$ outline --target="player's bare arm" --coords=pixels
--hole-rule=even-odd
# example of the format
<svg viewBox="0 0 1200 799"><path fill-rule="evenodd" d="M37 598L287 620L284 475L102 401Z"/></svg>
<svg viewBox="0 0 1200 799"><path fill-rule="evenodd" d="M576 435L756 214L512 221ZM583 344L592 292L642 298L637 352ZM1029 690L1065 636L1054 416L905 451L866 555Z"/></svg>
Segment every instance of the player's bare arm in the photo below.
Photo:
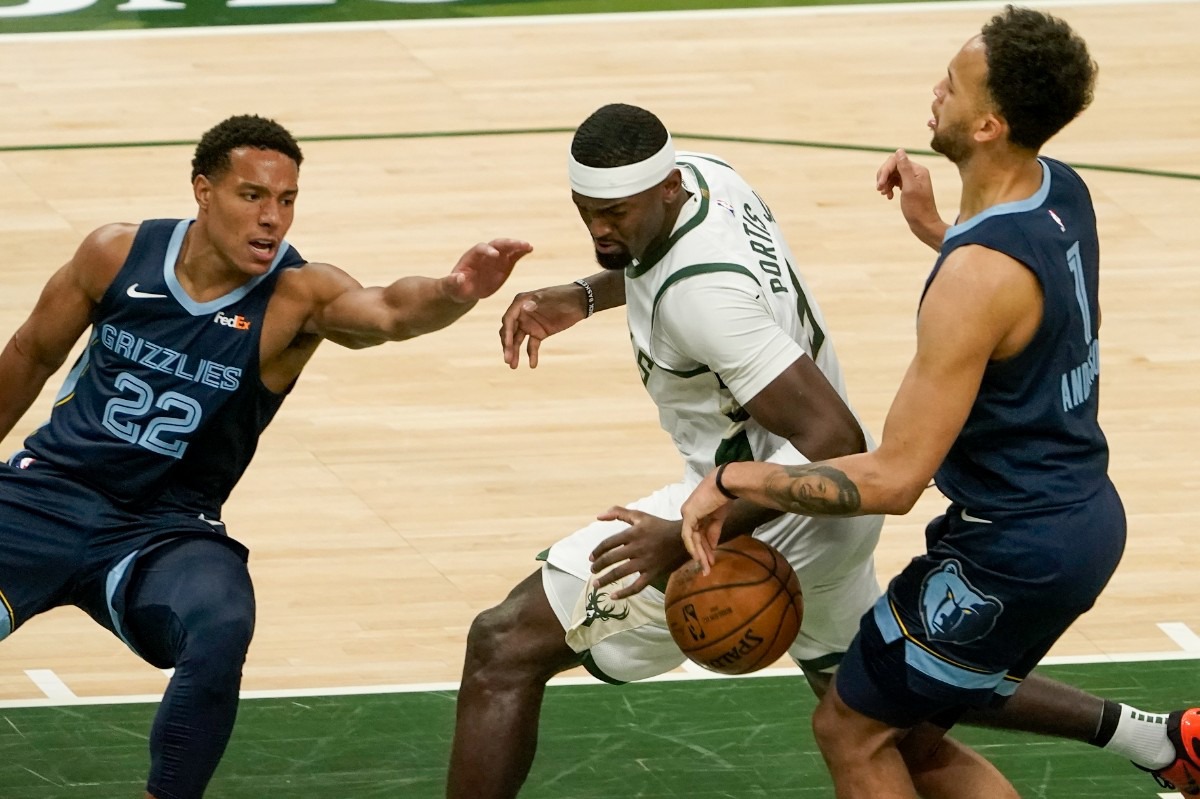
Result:
<svg viewBox="0 0 1200 799"><path fill-rule="evenodd" d="M114 224L101 227L87 236L70 259L50 277L30 315L11 337L0 356L0 437L6 436L32 404L48 379L62 366L76 342L91 323L91 313L119 271L130 249L138 225Z"/></svg>
<svg viewBox="0 0 1200 799"><path fill-rule="evenodd" d="M605 270L573 283L548 287L516 295L502 318L502 324L499 332L504 360L513 370L519 366L521 344L525 343L530 368L537 368L540 345L545 338L563 331L596 312L623 306L625 302L624 277L621 270Z"/></svg>
<svg viewBox="0 0 1200 799"><path fill-rule="evenodd" d="M895 190L899 189L901 193L901 210L911 230L918 239L936 251L940 248L948 226L942 219L937 209L928 169L910 160L904 149L899 149L887 158L876 174L876 189L888 199L893 199Z"/></svg>
<svg viewBox="0 0 1200 799"><path fill-rule="evenodd" d="M485 244L477 244L464 254L449 274L441 278L414 276L403 277L385 287L362 287L347 276L342 279L340 292L332 275L321 284L316 300L318 304L305 327L305 332L313 333L347 347L359 348L408 339L438 330L451 324L472 308L478 300L490 296L505 282L518 260L533 249L528 243L510 239L497 239Z"/></svg>
<svg viewBox="0 0 1200 799"><path fill-rule="evenodd" d="M755 396L745 403L745 410L767 430L790 441L793 446L810 461L818 461L866 451L866 438L859 422L813 360L806 354L800 357Z"/></svg>
<svg viewBox="0 0 1200 799"><path fill-rule="evenodd" d="M918 323L917 351L889 411L880 446L875 451L792 468L766 463L731 463L720 472L721 488L716 484L717 472L710 473L683 506L683 539L689 551L706 569L719 538L729 499L720 489L765 506L813 516L906 513L921 495L964 424L989 361L1010 358L1027 346L1041 321L1042 292L1033 273L1008 256L974 245L956 250L943 265L923 300Z"/></svg>

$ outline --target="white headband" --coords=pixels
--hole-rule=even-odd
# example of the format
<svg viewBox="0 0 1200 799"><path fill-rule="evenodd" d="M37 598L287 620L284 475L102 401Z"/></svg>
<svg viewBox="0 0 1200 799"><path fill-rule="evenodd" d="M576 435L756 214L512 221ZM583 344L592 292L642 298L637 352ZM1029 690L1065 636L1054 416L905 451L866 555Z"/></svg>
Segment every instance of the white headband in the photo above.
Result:
<svg viewBox="0 0 1200 799"><path fill-rule="evenodd" d="M646 190L666 179L674 168L676 157L672 139L668 133L667 141L659 151L641 162L612 168L600 168L587 166L580 163L568 151L568 172L571 188L580 195L597 199L615 199L629 197Z"/></svg>

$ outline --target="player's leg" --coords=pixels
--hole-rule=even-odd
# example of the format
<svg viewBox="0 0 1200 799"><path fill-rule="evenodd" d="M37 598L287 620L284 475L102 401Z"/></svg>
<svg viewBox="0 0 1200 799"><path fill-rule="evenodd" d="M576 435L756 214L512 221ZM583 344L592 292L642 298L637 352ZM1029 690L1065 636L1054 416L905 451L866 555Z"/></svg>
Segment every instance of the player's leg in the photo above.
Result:
<svg viewBox="0 0 1200 799"><path fill-rule="evenodd" d="M154 720L150 737L151 768L147 786L148 794L163 799L197 799L202 796L224 752L235 722L244 659L254 630L255 604L252 582L241 554L212 538L190 537L169 542L149 552L135 563L125 593L121 629L135 650L155 666L175 669Z"/></svg>
<svg viewBox="0 0 1200 799"><path fill-rule="evenodd" d="M35 472L0 462L0 642L32 617L62 604L68 604L76 572L81 566L78 556L80 541L86 534L86 520L90 517L92 495L42 468Z"/></svg>
<svg viewBox="0 0 1200 799"><path fill-rule="evenodd" d="M862 796L877 799L916 799L917 794L898 746L903 731L864 715L845 704L838 692L835 679L820 701L812 719L814 735L835 784L835 795L841 799L857 799Z"/></svg>
<svg viewBox="0 0 1200 799"><path fill-rule="evenodd" d="M975 751L948 736L947 729L932 723L922 723L909 731L899 743L899 748L917 793L924 799L941 799L969 797L980 799L1018 799L1016 791L992 764Z"/></svg>
<svg viewBox="0 0 1200 799"><path fill-rule="evenodd" d="M961 717L964 724L1028 732L1086 742L1090 742L1100 729L1106 701L1074 687L1031 673L1021 684L1013 695L1003 706L996 708L972 708Z"/></svg>
<svg viewBox="0 0 1200 799"><path fill-rule="evenodd" d="M546 682L555 674L580 663L581 657L564 643L564 629L548 600L540 570L519 583L500 605L480 614L473 622L468 636L463 674L457 701L456 722L448 775L447 796L451 799L489 799L516 796L530 769L536 750L540 713Z"/></svg>
<svg viewBox="0 0 1200 799"><path fill-rule="evenodd" d="M861 630L838 669L834 682L819 704L813 720L814 732L840 797L887 797L891 799L907 799L919 795L928 799L1016 799L1016 791L995 767L960 743L944 737L949 725L933 726L926 720L936 716L946 717L958 707L959 687L950 684L940 689L930 684L928 692L915 690L909 677L912 665L907 661L905 639L885 640L872 612L863 618Z"/></svg>
<svg viewBox="0 0 1200 799"><path fill-rule="evenodd" d="M1029 674L1006 704L998 708L972 709L961 719L965 724L1033 733L1073 740L1104 748L1149 770L1167 768L1180 757L1167 733L1169 714L1150 713L1090 694L1075 687L1041 676L1036 671Z"/></svg>
<svg viewBox="0 0 1200 799"><path fill-rule="evenodd" d="M516 796L530 769L536 749L538 724L545 683L555 674L582 663L601 680L622 683L660 674L680 664L684 659L666 627L662 593L652 587L631 598L614 603L607 599L607 589L589 590L590 553L600 541L627 528L621 521L594 522L553 544L543 569L520 583L502 604L478 616L469 633L447 786L448 799L499 799ZM677 482L627 506L664 518L679 518L679 509L691 487Z"/></svg>

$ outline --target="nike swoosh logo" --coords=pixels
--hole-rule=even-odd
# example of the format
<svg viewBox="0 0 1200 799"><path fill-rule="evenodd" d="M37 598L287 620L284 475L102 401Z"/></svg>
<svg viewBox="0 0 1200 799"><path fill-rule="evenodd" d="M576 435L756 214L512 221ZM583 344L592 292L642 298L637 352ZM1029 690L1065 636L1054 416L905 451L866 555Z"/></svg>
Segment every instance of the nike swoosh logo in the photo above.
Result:
<svg viewBox="0 0 1200 799"><path fill-rule="evenodd" d="M991 524L991 521L973 516L967 513L964 508L960 513L962 520L967 522L974 523Z"/></svg>
<svg viewBox="0 0 1200 799"><path fill-rule="evenodd" d="M132 298L166 298L167 295L163 294L143 292L138 290L138 284L136 283L129 286L126 292L127 295Z"/></svg>

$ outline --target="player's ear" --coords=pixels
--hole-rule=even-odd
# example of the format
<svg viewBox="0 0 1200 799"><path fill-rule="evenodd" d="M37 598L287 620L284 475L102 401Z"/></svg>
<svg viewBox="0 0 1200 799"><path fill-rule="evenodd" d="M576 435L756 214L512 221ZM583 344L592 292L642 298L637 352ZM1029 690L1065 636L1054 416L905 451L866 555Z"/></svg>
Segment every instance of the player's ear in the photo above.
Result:
<svg viewBox="0 0 1200 799"><path fill-rule="evenodd" d="M664 181L662 185L666 199L673 200L682 189L682 180L679 168L674 168Z"/></svg>
<svg viewBox="0 0 1200 799"><path fill-rule="evenodd" d="M199 208L206 210L210 203L213 188L212 183L206 175L200 174L193 179L193 190L195 199Z"/></svg>
<svg viewBox="0 0 1200 799"><path fill-rule="evenodd" d="M1008 126L1005 120L996 113L988 112L981 120L976 130L974 138L977 142L992 141L1007 137L1008 133Z"/></svg>

